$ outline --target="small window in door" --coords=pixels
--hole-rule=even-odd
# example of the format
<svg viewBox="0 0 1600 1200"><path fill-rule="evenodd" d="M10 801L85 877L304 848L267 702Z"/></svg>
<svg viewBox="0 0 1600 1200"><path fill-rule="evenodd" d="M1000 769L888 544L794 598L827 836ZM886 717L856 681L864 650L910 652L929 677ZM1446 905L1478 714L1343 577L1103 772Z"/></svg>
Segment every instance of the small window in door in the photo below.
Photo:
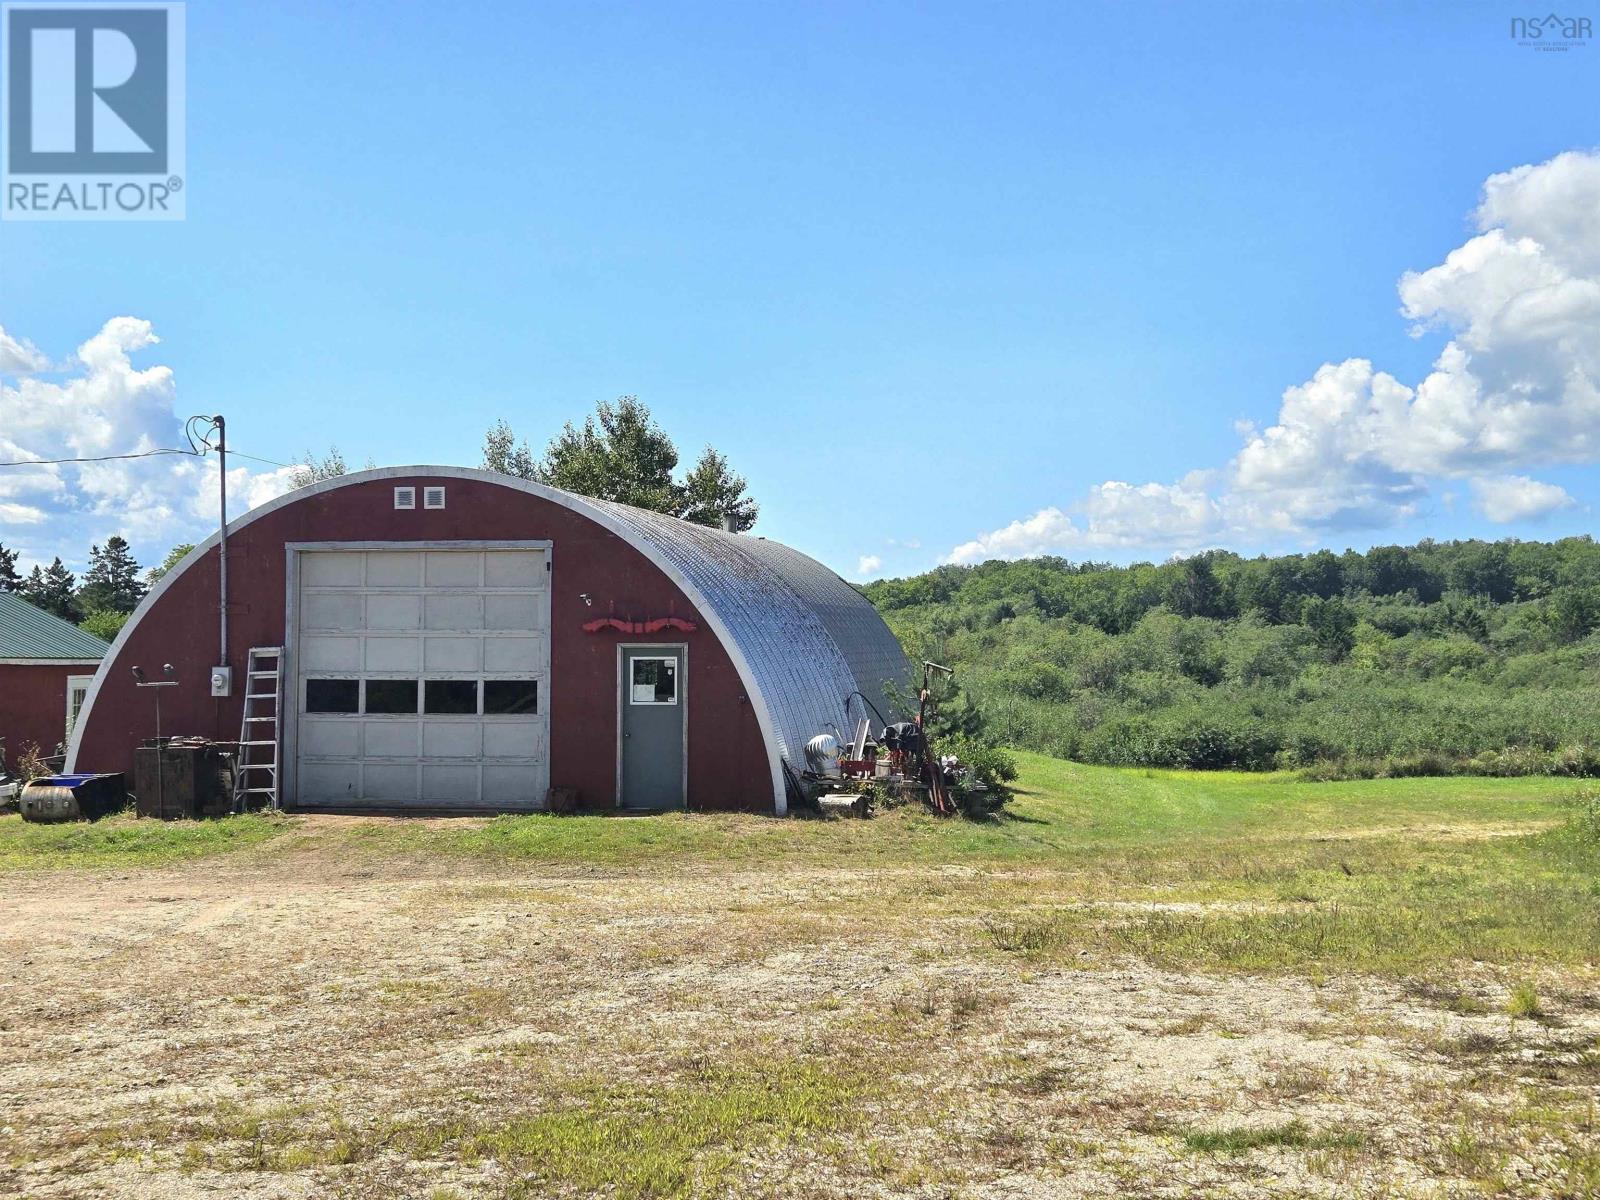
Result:
<svg viewBox="0 0 1600 1200"><path fill-rule="evenodd" d="M631 676L630 703L637 705L655 704L676 705L678 696L677 679L677 661L673 658L634 657L631 661Z"/></svg>
<svg viewBox="0 0 1600 1200"><path fill-rule="evenodd" d="M307 679L305 712L319 714L356 714L359 709L359 681L355 679Z"/></svg>

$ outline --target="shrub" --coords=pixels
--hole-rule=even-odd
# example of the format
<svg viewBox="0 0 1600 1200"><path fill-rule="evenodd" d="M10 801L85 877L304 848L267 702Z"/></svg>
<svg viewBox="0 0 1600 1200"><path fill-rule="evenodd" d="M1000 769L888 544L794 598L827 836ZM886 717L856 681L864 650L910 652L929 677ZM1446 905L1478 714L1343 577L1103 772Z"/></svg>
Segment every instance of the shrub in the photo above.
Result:
<svg viewBox="0 0 1600 1200"><path fill-rule="evenodd" d="M1567 821L1567 830L1574 839L1587 846L1600 848L1600 789L1585 786L1575 794L1572 800L1572 810Z"/></svg>
<svg viewBox="0 0 1600 1200"><path fill-rule="evenodd" d="M1529 981L1523 981L1513 987L1506 1002L1506 1011L1512 1018L1531 1018L1541 1016L1543 1011L1535 985Z"/></svg>
<svg viewBox="0 0 1600 1200"><path fill-rule="evenodd" d="M1017 778L1016 760L1004 749L966 738L949 738L939 744L936 749L941 756L955 755L971 775L975 787L967 787L964 781L954 788L954 800L962 814L969 817L980 817L996 811L1010 800L1011 794L1007 784Z"/></svg>
<svg viewBox="0 0 1600 1200"><path fill-rule="evenodd" d="M100 609L89 612L78 625L83 630L107 642L114 641L129 618L130 614L117 611Z"/></svg>

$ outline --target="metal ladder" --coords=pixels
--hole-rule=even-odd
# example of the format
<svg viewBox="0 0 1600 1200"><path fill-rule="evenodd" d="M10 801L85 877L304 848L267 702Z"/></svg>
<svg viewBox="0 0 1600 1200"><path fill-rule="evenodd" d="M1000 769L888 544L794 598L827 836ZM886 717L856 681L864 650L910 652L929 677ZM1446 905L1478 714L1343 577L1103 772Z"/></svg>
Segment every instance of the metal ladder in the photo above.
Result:
<svg viewBox="0 0 1600 1200"><path fill-rule="evenodd" d="M234 776L233 808L235 812L248 812L251 796L266 796L271 810L279 809L280 719L282 700L282 647L253 647L249 650L245 678L243 715ZM267 777L264 785L256 782L263 773Z"/></svg>

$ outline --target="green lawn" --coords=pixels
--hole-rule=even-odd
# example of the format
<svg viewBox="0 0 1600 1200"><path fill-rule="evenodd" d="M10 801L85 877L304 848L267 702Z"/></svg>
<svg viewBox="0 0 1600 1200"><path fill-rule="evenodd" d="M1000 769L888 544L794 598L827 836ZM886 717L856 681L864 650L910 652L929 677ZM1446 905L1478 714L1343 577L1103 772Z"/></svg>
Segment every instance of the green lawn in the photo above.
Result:
<svg viewBox="0 0 1600 1200"><path fill-rule="evenodd" d="M871 821L778 820L744 815L670 814L647 818L510 816L484 822L370 825L352 835L375 847L563 862L635 864L656 860L703 860L744 864L784 860L873 865L963 863L1087 865L1120 858L1163 862L1181 858L1198 845L1229 854L1250 846L1271 847L1273 855L1293 853L1295 843L1319 837L1404 831L1422 825L1516 825L1531 830L1561 820L1561 802L1575 790L1571 782L1538 777L1509 780L1464 777L1309 783L1285 774L1161 771L1086 766L1019 752L1018 796L1003 818L982 823L942 820L912 807L883 812Z"/></svg>
<svg viewBox="0 0 1600 1200"><path fill-rule="evenodd" d="M265 843L293 826L293 819L260 814L219 820L163 822L139 819L126 811L93 823L29 824L14 814L0 816L0 872L79 867L155 866Z"/></svg>

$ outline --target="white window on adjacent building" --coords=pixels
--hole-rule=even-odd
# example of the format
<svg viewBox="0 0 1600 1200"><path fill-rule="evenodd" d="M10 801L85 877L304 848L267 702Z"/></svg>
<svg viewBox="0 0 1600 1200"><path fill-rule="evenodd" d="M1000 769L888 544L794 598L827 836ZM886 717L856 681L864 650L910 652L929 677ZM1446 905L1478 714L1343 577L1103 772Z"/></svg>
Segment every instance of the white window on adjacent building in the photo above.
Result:
<svg viewBox="0 0 1600 1200"><path fill-rule="evenodd" d="M66 693L66 735L70 739L94 676L76 675L68 677Z"/></svg>

